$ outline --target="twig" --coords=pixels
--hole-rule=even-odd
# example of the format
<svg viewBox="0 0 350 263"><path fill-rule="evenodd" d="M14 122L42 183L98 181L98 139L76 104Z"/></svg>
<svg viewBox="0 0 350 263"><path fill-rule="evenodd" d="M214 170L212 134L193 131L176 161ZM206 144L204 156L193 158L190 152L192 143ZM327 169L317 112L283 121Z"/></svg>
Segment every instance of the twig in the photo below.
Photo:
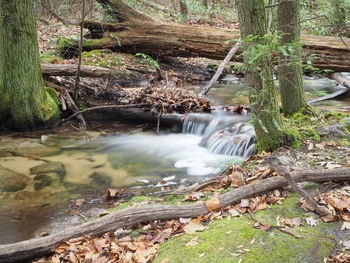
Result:
<svg viewBox="0 0 350 263"><path fill-rule="evenodd" d="M86 130L81 127L76 127L73 125L71 125L71 127L81 132L85 137L86 141L87 141L91 142L93 138L93 136L89 135Z"/></svg>
<svg viewBox="0 0 350 263"><path fill-rule="evenodd" d="M66 101L68 104L70 108L74 113L74 116L77 116L78 122L79 120L79 124L82 128L86 128L86 122L82 114L79 113L79 109L76 105L73 99L70 95L67 89L64 94L65 94Z"/></svg>
<svg viewBox="0 0 350 263"><path fill-rule="evenodd" d="M321 216L325 216L331 213L332 212L325 207L320 205L304 190L299 186L297 184L291 176L290 171L289 173L289 168L280 166L275 166L274 168L277 173L285 178L289 184L300 196L304 197L304 198L309 205L313 208L315 212Z"/></svg>
<svg viewBox="0 0 350 263"><path fill-rule="evenodd" d="M200 94L200 96L205 96L218 79L221 75L225 67L236 53L237 53L240 43L240 40L235 43L235 44L231 49L219 66L215 74L212 78L208 84Z"/></svg>
<svg viewBox="0 0 350 263"><path fill-rule="evenodd" d="M248 211L254 221L259 223L259 225L263 225L268 226L269 229L274 229L282 232L286 234L288 234L296 238L301 238L301 236L295 234L285 229L284 227L272 225L264 224L258 220L256 218L253 213L249 210Z"/></svg>
<svg viewBox="0 0 350 263"><path fill-rule="evenodd" d="M79 49L78 54L79 54L77 71L74 88L74 98L77 99L78 90L79 86L80 76L81 67L82 59L82 55L83 37L84 39L83 32L84 28L85 10L85 0L83 0L82 5L82 16L80 26L80 32Z"/></svg>
<svg viewBox="0 0 350 263"><path fill-rule="evenodd" d="M68 20L63 18L60 16L54 11L45 5L43 5L44 8L48 10L49 13L59 21L66 25L76 25L74 26L78 25L78 23L72 22Z"/></svg>

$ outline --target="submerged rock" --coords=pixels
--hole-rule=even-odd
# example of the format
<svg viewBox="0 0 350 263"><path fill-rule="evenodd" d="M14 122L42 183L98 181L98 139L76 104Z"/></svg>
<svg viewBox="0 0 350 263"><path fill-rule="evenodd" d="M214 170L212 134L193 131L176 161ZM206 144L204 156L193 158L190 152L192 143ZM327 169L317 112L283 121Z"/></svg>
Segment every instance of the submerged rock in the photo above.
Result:
<svg viewBox="0 0 350 263"><path fill-rule="evenodd" d="M25 175L17 173L11 170L4 167L0 166L0 193L1 191L8 192L15 192L24 189L27 185L28 181L30 181L29 177Z"/></svg>
<svg viewBox="0 0 350 263"><path fill-rule="evenodd" d="M40 174L55 173L63 177L66 173L66 170L64 164L58 161L54 161L56 162L48 162L38 165L34 167L30 168L30 173L33 174Z"/></svg>
<svg viewBox="0 0 350 263"><path fill-rule="evenodd" d="M38 142L23 142L19 144L16 150L19 153L25 155L31 155L41 157L56 155L57 154L61 152L60 148L53 146L47 146L42 144Z"/></svg>
<svg viewBox="0 0 350 263"><path fill-rule="evenodd" d="M91 178L93 184L95 185L102 186L106 186L111 185L112 181L111 177L108 174L104 173L96 172L94 172L88 177Z"/></svg>

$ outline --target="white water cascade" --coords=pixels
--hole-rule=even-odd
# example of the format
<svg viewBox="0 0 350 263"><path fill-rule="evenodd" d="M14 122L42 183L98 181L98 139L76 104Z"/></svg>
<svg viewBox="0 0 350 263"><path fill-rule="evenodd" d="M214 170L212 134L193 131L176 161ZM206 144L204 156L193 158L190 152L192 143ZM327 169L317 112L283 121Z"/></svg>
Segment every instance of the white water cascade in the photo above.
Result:
<svg viewBox="0 0 350 263"><path fill-rule="evenodd" d="M201 141L200 145L208 149L210 153L234 156L247 157L253 153L256 143L256 139L253 126L248 123L242 121L247 121L247 116L228 114L223 113L219 114L192 114L188 116L183 125L183 134L197 134L205 137Z"/></svg>

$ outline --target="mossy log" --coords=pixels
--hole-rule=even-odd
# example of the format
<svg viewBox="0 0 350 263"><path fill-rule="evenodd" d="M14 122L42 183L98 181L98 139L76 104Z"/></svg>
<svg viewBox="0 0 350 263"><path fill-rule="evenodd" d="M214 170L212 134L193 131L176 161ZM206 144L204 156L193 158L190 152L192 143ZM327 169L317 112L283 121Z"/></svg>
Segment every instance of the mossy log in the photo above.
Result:
<svg viewBox="0 0 350 263"><path fill-rule="evenodd" d="M86 39L84 42L84 50L88 51L96 49L103 49L107 48L116 51L130 53L144 53L152 55L155 57L167 56L180 57L203 57L220 60L224 59L227 54L233 46L226 41L233 39L240 39L240 31L211 27L161 23L155 22L146 22L134 21L113 24L103 24L95 22L85 22L84 26L90 30L90 35L97 39ZM313 61L313 66L323 69L330 69L336 71L350 71L350 51L338 37L332 37L303 35L302 40L304 43L303 51L305 61L313 54L317 56ZM77 41L72 39L61 38L58 43L58 47L64 56L74 56L77 51ZM343 40L350 45L350 39L346 38ZM241 61L237 56L234 60Z"/></svg>
<svg viewBox="0 0 350 263"><path fill-rule="evenodd" d="M112 213L96 220L90 221L55 234L43 237L28 240L12 244L4 245L0 245L0 262L17 262L23 260L41 256L51 253L61 240L78 237L84 234L85 236L92 235L97 235L120 228L154 220L167 220L181 218L191 218L210 213L205 202L201 201L190 205L159 205L148 207L123 209ZM223 208L234 203L238 202L242 199L247 198L277 189L283 187L288 186L287 180L281 176L273 177L257 181L221 195L218 198L218 209ZM304 170L291 172L291 175L296 182L308 181L315 182L322 182L332 180L345 181L350 180L350 168L342 168L340 169L318 170Z"/></svg>

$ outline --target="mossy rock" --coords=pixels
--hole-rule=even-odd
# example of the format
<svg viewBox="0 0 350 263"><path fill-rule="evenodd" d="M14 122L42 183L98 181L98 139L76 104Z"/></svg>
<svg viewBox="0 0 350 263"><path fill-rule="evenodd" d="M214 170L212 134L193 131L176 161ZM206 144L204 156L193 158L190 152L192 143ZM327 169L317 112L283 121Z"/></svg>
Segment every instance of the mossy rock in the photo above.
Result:
<svg viewBox="0 0 350 263"><path fill-rule="evenodd" d="M250 262L254 263L259 262L270 263L281 262L290 263L294 262L297 263L301 262L305 263L322 262L324 258L328 256L337 243L337 239L327 234L334 232L337 227L337 224L320 224L316 227L311 227L306 225L289 229L290 232L302 236L302 238L296 238L292 236L276 230L271 230L267 232L253 227L254 222L250 215L246 214L238 218L227 218L220 220L215 220L208 226L208 230L191 235L185 235L173 238L161 245L158 255L154 262L177 262L175 263L188 262ZM258 220L266 224L276 224L276 217L280 216L288 218L301 217L306 217L298 207L296 198L290 198L280 205L255 213ZM186 246L187 243L195 237L198 244L193 246Z"/></svg>
<svg viewBox="0 0 350 263"><path fill-rule="evenodd" d="M29 169L31 174L36 174L36 175L40 174L55 173L61 176L63 176L66 174L66 170L64 164L58 161L54 161L56 162L48 162L38 165Z"/></svg>
<svg viewBox="0 0 350 263"><path fill-rule="evenodd" d="M24 189L27 185L27 184L30 179L28 176L21 174L15 172L11 170L4 167L0 166L0 192L15 192Z"/></svg>

